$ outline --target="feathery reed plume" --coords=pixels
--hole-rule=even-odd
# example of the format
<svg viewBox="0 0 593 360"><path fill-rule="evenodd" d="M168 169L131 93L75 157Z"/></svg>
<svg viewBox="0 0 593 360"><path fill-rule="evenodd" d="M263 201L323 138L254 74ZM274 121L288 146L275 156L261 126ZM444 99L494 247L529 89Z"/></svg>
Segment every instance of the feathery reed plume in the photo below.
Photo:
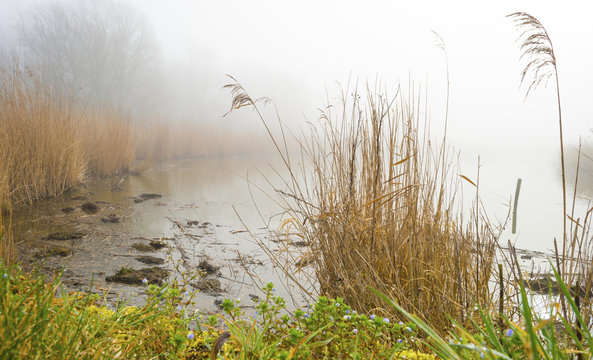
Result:
<svg viewBox="0 0 593 360"><path fill-rule="evenodd" d="M541 84L546 85L551 77L554 77L556 88L558 116L561 159L561 168L563 199L563 244L561 262L561 268L558 270L566 284L572 284L572 271L570 275L571 278L567 278L566 259L568 248L572 245L568 244L567 223L567 204L565 170L565 163L562 119L558 74L556 58L552 42L546 29L536 17L524 12L516 12L506 16L512 19L520 33L518 40L520 47L521 54L520 59L525 59L527 62L521 73L521 85L528 83L525 98ZM563 298L563 307L566 316L566 306ZM556 253L557 258L560 255Z"/></svg>

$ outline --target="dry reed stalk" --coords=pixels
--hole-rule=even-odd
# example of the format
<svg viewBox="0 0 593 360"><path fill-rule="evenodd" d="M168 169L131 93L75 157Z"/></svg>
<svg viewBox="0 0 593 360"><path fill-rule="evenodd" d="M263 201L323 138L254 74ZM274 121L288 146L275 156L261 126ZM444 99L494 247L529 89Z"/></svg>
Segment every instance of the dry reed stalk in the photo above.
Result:
<svg viewBox="0 0 593 360"><path fill-rule="evenodd" d="M415 99L412 90L408 99L401 95L391 98L375 90L368 89L364 98L354 89L352 97L342 98L342 103L326 107L318 124L312 126L310 138L301 143L301 163L306 164L302 176L295 175L300 169L292 165L289 154L283 154L290 175L283 185L286 189L281 192L288 217L283 225L295 228L297 234L309 243L315 271L309 285L301 285L301 289L311 289L316 285L321 294L341 298L357 309L366 311L384 307L381 301L367 289L374 287L410 311L428 320L437 328L445 329L449 322L446 314L458 316L477 304L486 307L491 306L491 295L488 285L493 269L497 235L487 221L465 221L456 214L455 196L459 177L449 175L449 160L446 150L434 148L425 133L421 132L420 101ZM237 82L228 86L233 88L233 109L246 105L257 106ZM289 277L295 278L294 267L286 263L266 245L261 245ZM295 261L293 250L284 252L290 260ZM478 234L481 240L480 251L475 247ZM282 138L276 138L276 145L286 141ZM473 216L481 216L478 211L472 211Z"/></svg>
<svg viewBox="0 0 593 360"><path fill-rule="evenodd" d="M526 59L527 62L521 74L521 84L528 84L525 97L542 84L546 85L550 78L554 79L558 116L560 153L563 201L563 229L562 250L558 250L556 239L554 239L556 262L561 278L573 291L573 296L577 296L579 291L582 313L588 324L593 312L593 302L591 294L593 283L593 244L590 229L590 216L593 211L593 207L589 206L582 220L575 215L576 192L577 188L581 151L580 144L577 159L577 164L570 216L568 212L565 159L561 100L560 93L557 60L551 39L547 31L538 19L528 13L518 12L509 15L520 32L519 40L521 53L521 59ZM570 315L567 310L567 305L563 294L560 293L564 317L568 319Z"/></svg>

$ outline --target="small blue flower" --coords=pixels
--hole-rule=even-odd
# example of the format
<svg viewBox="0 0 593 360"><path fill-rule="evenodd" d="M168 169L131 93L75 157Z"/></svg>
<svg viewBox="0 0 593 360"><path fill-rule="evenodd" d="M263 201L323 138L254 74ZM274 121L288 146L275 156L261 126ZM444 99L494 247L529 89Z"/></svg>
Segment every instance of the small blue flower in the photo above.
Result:
<svg viewBox="0 0 593 360"><path fill-rule="evenodd" d="M512 337L514 333L512 329L508 329L506 332L506 336L508 337Z"/></svg>
<svg viewBox="0 0 593 360"><path fill-rule="evenodd" d="M194 339L195 336L193 332L191 332L187 335L188 339L192 340L190 339Z"/></svg>
<svg viewBox="0 0 593 360"><path fill-rule="evenodd" d="M184 292L184 296L189 296L190 295L189 291L185 291L187 292Z"/></svg>
<svg viewBox="0 0 593 360"><path fill-rule="evenodd" d="M400 321L398 324L400 325L398 326L403 326L404 324L404 323Z"/></svg>
<svg viewBox="0 0 593 360"><path fill-rule="evenodd" d="M402 339L398 339L397 343L398 342L400 344L403 342Z"/></svg>
<svg viewBox="0 0 593 360"><path fill-rule="evenodd" d="M412 332L412 329L409 327L408 327L405 329L409 332Z"/></svg>
<svg viewBox="0 0 593 360"><path fill-rule="evenodd" d="M181 311L183 308L181 304L178 304L176 309L178 310L176 311Z"/></svg>
<svg viewBox="0 0 593 360"><path fill-rule="evenodd" d="M355 336L358 332L358 329L354 328L356 329L352 329L354 330L352 331Z"/></svg>
<svg viewBox="0 0 593 360"><path fill-rule="evenodd" d="M344 318L344 320L348 320L352 318L351 317L350 315L346 315L342 318Z"/></svg>
<svg viewBox="0 0 593 360"><path fill-rule="evenodd" d="M145 277L142 281L143 284L147 284L148 282L148 281Z"/></svg>
<svg viewBox="0 0 593 360"><path fill-rule="evenodd" d="M480 358L484 358L485 356L486 355L482 352L480 355Z"/></svg>
<svg viewBox="0 0 593 360"><path fill-rule="evenodd" d="M6 274L5 272L3 275L3 278L7 278L8 276L7 272Z"/></svg>
<svg viewBox="0 0 593 360"><path fill-rule="evenodd" d="M335 303L335 306L338 307L341 305L339 303Z"/></svg>
<svg viewBox="0 0 593 360"><path fill-rule="evenodd" d="M388 324L390 321L388 318L384 318L383 321Z"/></svg>
<svg viewBox="0 0 593 360"><path fill-rule="evenodd" d="M303 317L308 318L309 316L309 314L307 313L303 315L305 316Z"/></svg>
<svg viewBox="0 0 593 360"><path fill-rule="evenodd" d="M272 291L275 292L276 290L276 288L272 288Z"/></svg>
<svg viewBox="0 0 593 360"><path fill-rule="evenodd" d="M350 310L346 310L345 313L348 314L350 313Z"/></svg>
<svg viewBox="0 0 593 360"><path fill-rule="evenodd" d="M371 320L374 320L376 316L375 314L372 314L370 317Z"/></svg>

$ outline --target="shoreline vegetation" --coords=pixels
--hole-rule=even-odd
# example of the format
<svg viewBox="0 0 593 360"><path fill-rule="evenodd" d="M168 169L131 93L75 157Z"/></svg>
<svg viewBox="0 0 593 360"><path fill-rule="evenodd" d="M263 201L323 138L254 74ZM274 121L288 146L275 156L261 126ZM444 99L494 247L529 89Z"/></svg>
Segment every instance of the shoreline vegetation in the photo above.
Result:
<svg viewBox="0 0 593 360"><path fill-rule="evenodd" d="M152 161L207 156L229 156L239 154L257 154L266 152L266 148L258 145L264 141L252 141L262 136L254 132L247 140L238 132L211 125L189 122L170 122L158 117L143 119L120 107L112 107L85 105L82 99L59 97L33 70L21 69L16 61L11 68L0 68L0 196L3 200L3 208L7 209L9 204L31 203L36 200L57 196L73 186L92 178L103 178L129 171L138 172L148 167Z"/></svg>
<svg viewBox="0 0 593 360"><path fill-rule="evenodd" d="M274 284L264 286L254 314L245 313L239 299L222 301L220 315L190 311L194 295L174 281L161 286L142 281L148 297L144 306L131 307L122 302L111 308L98 294L65 292L58 275L50 280L35 272L25 273L10 261L15 251L10 228L10 202L27 203L57 194L90 176L102 177L130 169L134 161L193 155L163 139L204 129L170 130L161 120L139 124L125 110L79 108L73 103L53 96L35 76L16 69L3 73L0 104L0 196L6 221L1 221L0 311L0 359L24 358L293 359L587 359L593 356L591 328L593 278L588 213L583 217L570 213L563 165L564 238L556 244L554 275L557 297L550 289L544 314L536 311L513 244L500 244L500 234L506 224L491 224L479 198L479 180L453 173L445 135L439 144L428 137L428 119L421 117L422 99L413 87L389 94L370 88L346 87L340 104L330 104L301 141L296 162L280 118L280 136L274 135L260 108L271 102L268 98L253 99L238 81L231 77L232 112L247 106L256 112L288 171L277 200L287 210L282 226L283 233L297 235L310 246L301 250L280 251L255 238L276 266L311 299L293 312L286 309L285 300L274 295ZM558 74L551 40L542 24L528 13L509 14L520 30L520 49L527 64L521 78L528 85L527 94L550 77L555 77L558 95L559 134L562 162L564 158ZM473 208L462 217L455 202L462 184L470 184L475 191ZM294 265L306 258L313 268L307 281L296 281ZM506 257L496 253L503 246L510 248ZM177 144L196 143L191 135ZM220 140L210 133L200 139Z"/></svg>

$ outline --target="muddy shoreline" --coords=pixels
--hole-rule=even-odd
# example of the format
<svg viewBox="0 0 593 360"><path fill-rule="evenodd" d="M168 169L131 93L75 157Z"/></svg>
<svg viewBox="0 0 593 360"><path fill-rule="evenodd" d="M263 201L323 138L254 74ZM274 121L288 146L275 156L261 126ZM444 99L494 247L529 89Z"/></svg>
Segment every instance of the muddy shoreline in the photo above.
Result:
<svg viewBox="0 0 593 360"><path fill-rule="evenodd" d="M198 291L196 307L205 312L214 312L223 298L241 298L244 307L249 308L255 305L250 299L259 296L261 285L270 281L278 284L284 281L283 276L272 268L270 262L253 242L250 231L263 240L272 236L262 222L254 221L254 205L248 192L248 183L237 174L237 168L246 163L245 159L227 159L231 164L222 164L216 160L179 161L162 163L143 174L127 174L111 179L91 182L72 189L57 198L37 202L32 206L22 206L13 210L13 229L19 260L27 270L36 269L50 276L63 271L62 280L68 291L89 291L104 294L107 302L114 303L123 299L133 305L142 304L144 297L146 284L175 280L190 290ZM258 209L261 213L271 217L277 209ZM246 232L242 222L248 223L250 232ZM240 221L235 211L245 215ZM286 290L281 295L288 297L292 295ZM226 166L232 170L220 170Z"/></svg>

